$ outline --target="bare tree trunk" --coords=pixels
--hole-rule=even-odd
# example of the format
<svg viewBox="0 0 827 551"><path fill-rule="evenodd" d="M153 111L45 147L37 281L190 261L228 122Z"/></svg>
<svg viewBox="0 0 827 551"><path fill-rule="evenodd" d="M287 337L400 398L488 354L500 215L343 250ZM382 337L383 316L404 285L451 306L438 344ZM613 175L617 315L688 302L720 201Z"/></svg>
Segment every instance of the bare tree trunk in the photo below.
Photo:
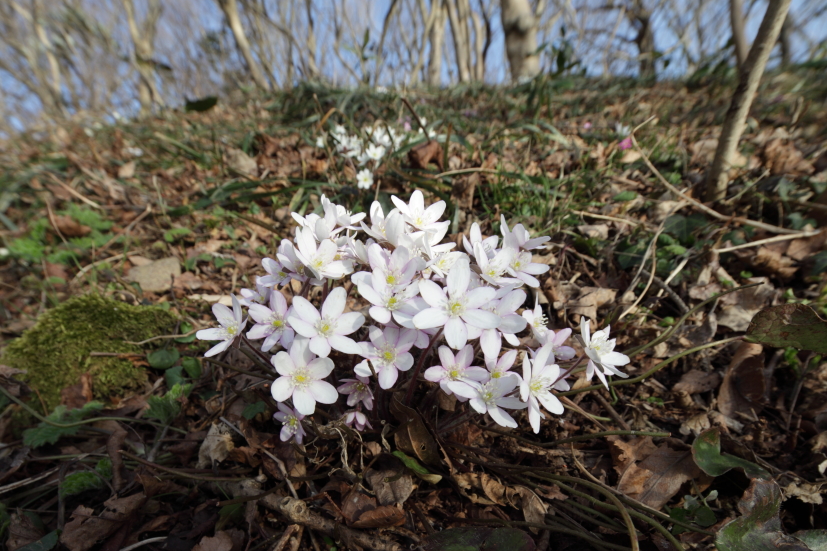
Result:
<svg viewBox="0 0 827 551"><path fill-rule="evenodd" d="M432 86L439 86L441 79L441 75L443 48L445 27L446 12L441 0L432 0L432 9L435 14L435 21L430 31L430 54L428 68L428 84Z"/></svg>
<svg viewBox="0 0 827 551"><path fill-rule="evenodd" d="M639 74L641 78L653 78L655 75L655 41L652 27L651 16L651 11L643 4L642 0L634 0L632 9L628 13L638 25L638 33L635 40L639 53Z"/></svg>
<svg viewBox="0 0 827 551"><path fill-rule="evenodd" d="M781 65L782 69L786 69L791 63L792 59L792 50L791 35L793 31L792 19L788 16L784 21L781 29L779 41L781 52Z"/></svg>
<svg viewBox="0 0 827 551"><path fill-rule="evenodd" d="M461 18L457 4L457 0L444 0L444 6L447 11L454 45L455 60L459 76L460 82L470 82L471 78L470 69L467 62L469 49L470 45L465 32L464 25L465 21Z"/></svg>
<svg viewBox="0 0 827 551"><path fill-rule="evenodd" d="M724 122L713 162L707 177L706 201L719 201L725 197L729 180L728 172L737 149L740 138L743 132L748 114L770 54L775 45L792 0L771 0L763 19L757 36L744 65L739 74L739 84L735 92Z"/></svg>
<svg viewBox="0 0 827 551"><path fill-rule="evenodd" d="M744 27L744 18L742 0L730 0L729 4L732 33L737 63L739 70L743 67L748 55L749 50L746 39Z"/></svg>
<svg viewBox="0 0 827 551"><path fill-rule="evenodd" d="M391 3L385 16L377 51L377 58L374 79L374 86L378 86L383 62L385 57L384 46L390 22L398 2L398 0L391 0Z"/></svg>
<svg viewBox="0 0 827 551"><path fill-rule="evenodd" d="M528 0L501 0L501 16L506 42L506 51L513 81L517 82L533 78L540 72L539 59L537 52L537 22Z"/></svg>
<svg viewBox="0 0 827 551"><path fill-rule="evenodd" d="M135 67L139 74L138 93L142 116L151 113L154 104L162 105L163 103L156 87L153 57L157 23L162 11L160 0L149 0L146 16L140 28L136 20L133 0L122 0L126 13L128 25L135 53Z"/></svg>
<svg viewBox="0 0 827 551"><path fill-rule="evenodd" d="M305 5L308 22L307 38L308 62L308 77L311 79L317 79L319 76L319 70L316 63L316 58L317 50L315 34L315 22L312 11L312 0L305 0Z"/></svg>
<svg viewBox="0 0 827 551"><path fill-rule="evenodd" d="M269 90L269 86L267 81L264 77L252 53L250 45L247 39L242 26L239 15L237 0L218 0L219 5L227 20L228 25L232 32L238 48L245 60L251 77L258 87L264 90Z"/></svg>

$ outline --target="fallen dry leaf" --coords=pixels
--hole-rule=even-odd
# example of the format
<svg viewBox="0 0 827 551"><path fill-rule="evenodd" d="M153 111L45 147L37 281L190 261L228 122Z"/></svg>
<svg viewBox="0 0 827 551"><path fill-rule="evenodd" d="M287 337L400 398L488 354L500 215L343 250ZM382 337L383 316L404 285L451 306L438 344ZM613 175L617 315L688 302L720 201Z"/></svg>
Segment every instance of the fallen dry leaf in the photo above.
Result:
<svg viewBox="0 0 827 551"><path fill-rule="evenodd" d="M678 383L675 384L672 390L675 392L684 392L691 394L705 392L716 389L721 380L721 376L714 372L708 372L696 369L692 369L681 377Z"/></svg>
<svg viewBox="0 0 827 551"><path fill-rule="evenodd" d="M79 223L69 216L63 215L56 215L54 218L54 222L56 230L65 237L70 238L79 237L83 237L91 233L92 228Z"/></svg>
<svg viewBox="0 0 827 551"><path fill-rule="evenodd" d="M767 277L755 277L746 279L747 283L762 283L760 285L742 290L722 297L720 301L721 307L718 317L718 324L729 328L735 331L746 331L753 317L762 309L771 304L777 293Z"/></svg>
<svg viewBox="0 0 827 551"><path fill-rule="evenodd" d="M724 377L718 396L718 410L727 417L738 419L741 413L751 418L761 410L766 387L765 383L763 346L758 344L741 342L732 359Z"/></svg>
<svg viewBox="0 0 827 551"><path fill-rule="evenodd" d="M408 154L408 158L413 168L425 170L432 163L436 164L441 173L444 171L442 153L442 148L437 140L429 140L429 141L419 145L411 149Z"/></svg>
<svg viewBox="0 0 827 551"><path fill-rule="evenodd" d="M9 551L15 551L19 548L28 545L37 541L46 534L42 529L37 527L30 516L13 512L10 517L10 523L8 527L9 532L6 544Z"/></svg>
<svg viewBox="0 0 827 551"><path fill-rule="evenodd" d="M404 511L392 505L382 505L360 515L356 521L352 523L352 527L365 529L372 528L384 528L394 526L400 526L405 523L406 517Z"/></svg>
<svg viewBox="0 0 827 551"><path fill-rule="evenodd" d="M786 499L797 498L803 502L816 505L821 505L823 502L821 484L815 484L803 483L799 485L795 483L790 483L785 489Z"/></svg>
<svg viewBox="0 0 827 551"><path fill-rule="evenodd" d="M379 468L372 468L364 475L373 490L380 505L395 505L404 503L413 491L413 481L404 464L393 456L381 456L382 466Z"/></svg>
<svg viewBox="0 0 827 551"><path fill-rule="evenodd" d="M122 498L111 498L104 503L105 508L98 516L94 516L94 510L80 504L72 514L71 520L66 524L59 540L72 551L86 551L96 545L96 543L108 537L117 531L121 526L125 522L145 504L148 499L142 493Z"/></svg>
<svg viewBox="0 0 827 551"><path fill-rule="evenodd" d="M135 161L130 161L125 163L118 168L117 175L119 179L126 179L134 177L136 169L136 165Z"/></svg>
<svg viewBox="0 0 827 551"><path fill-rule="evenodd" d="M233 547L233 540L229 533L225 531L217 531L214 537L205 536L192 549L192 551L232 551Z"/></svg>
<svg viewBox="0 0 827 551"><path fill-rule="evenodd" d="M199 450L197 468L210 468L213 464L219 463L227 458L230 452L234 447L231 430L228 426L223 423L216 423L211 426Z"/></svg>

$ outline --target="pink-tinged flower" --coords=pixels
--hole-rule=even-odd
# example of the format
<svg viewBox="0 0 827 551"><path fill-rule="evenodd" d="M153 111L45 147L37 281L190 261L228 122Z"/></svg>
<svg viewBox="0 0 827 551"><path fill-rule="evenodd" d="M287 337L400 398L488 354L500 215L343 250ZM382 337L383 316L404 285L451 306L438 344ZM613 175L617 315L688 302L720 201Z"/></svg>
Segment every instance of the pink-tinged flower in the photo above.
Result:
<svg viewBox="0 0 827 551"><path fill-rule="evenodd" d="M268 275L257 278L257 283L269 287L277 287L281 285L286 285L291 280L291 276L287 273L281 263L271 258L264 258L262 261L262 266Z"/></svg>
<svg viewBox="0 0 827 551"><path fill-rule="evenodd" d="M499 240L497 236L490 236L486 238L482 237L481 231L478 223L474 222L471 226L468 238L463 234L463 245L466 251L470 255L475 255L475 248L477 244L482 245L483 249L489 257L489 258L493 256L498 245Z"/></svg>
<svg viewBox="0 0 827 551"><path fill-rule="evenodd" d="M244 320L240 302L235 295L232 295L232 301L233 307L231 311L227 306L217 303L212 306L212 310L221 327L200 330L196 333L196 337L201 340L222 341L214 346L205 353L205 357L211 357L227 349L241 332L246 324L246 320Z"/></svg>
<svg viewBox="0 0 827 551"><path fill-rule="evenodd" d="M495 329L501 321L497 315L480 308L493 299L497 290L487 287L479 287L468 291L471 275L469 263L458 261L447 276L447 294L438 284L428 280L421 281L419 287L420 295L430 307L423 310L412 319L415 328L422 329L444 326L444 333L449 346L457 350L465 346L468 336L467 324L482 329Z"/></svg>
<svg viewBox="0 0 827 551"><path fill-rule="evenodd" d="M550 346L546 345L537 351L532 361L527 356L523 357L523 380L520 386L520 392L522 400L528 403L528 415L531 426L535 433L539 432L541 418L546 418L540 410L540 405L550 412L558 415L563 413L564 409L558 398L550 390L559 384L560 370L558 365L554 364L554 357Z"/></svg>
<svg viewBox="0 0 827 551"><path fill-rule="evenodd" d="M533 288L538 288L541 282L534 276L548 272L550 268L548 265L533 262L531 253L524 251L515 254L506 271L527 285Z"/></svg>
<svg viewBox="0 0 827 551"><path fill-rule="evenodd" d="M390 254L378 244L374 243L368 247L368 254L371 267L376 275L395 290L400 290L409 285L416 273L424 268L424 262L419 256L413 256L407 247L398 247Z"/></svg>
<svg viewBox="0 0 827 551"><path fill-rule="evenodd" d="M466 345L455 356L449 348L441 345L437 351L442 365L429 367L424 373L425 379L432 382L439 383L441 389L448 395L454 394L449 387L449 383L456 382L464 383L468 381L474 381L479 383L487 381L490 377L489 372L481 367L471 365L474 359L474 353L472 345Z"/></svg>
<svg viewBox="0 0 827 551"><path fill-rule="evenodd" d="M631 137L626 137L618 143L618 149L621 150L626 150L631 148L632 146L632 141Z"/></svg>
<svg viewBox="0 0 827 551"><path fill-rule="evenodd" d="M608 390L608 383L605 375L615 375L625 378L629 376L616 369L617 367L626 365L631 361L626 355L614 351L616 339L609 339L610 325L603 330L599 330L590 336L590 327L588 318L581 317L581 335L589 361L587 365L586 374L587 381L591 379L595 373Z"/></svg>
<svg viewBox="0 0 827 551"><path fill-rule="evenodd" d="M480 270L480 276L488 283L499 287L505 285L514 286L523 284L520 280L514 278L504 277L505 273L517 252L515 248L505 247L495 253L493 257L489 257L485 251L482 244L478 243L474 247L474 255Z"/></svg>
<svg viewBox="0 0 827 551"><path fill-rule="evenodd" d="M547 331L543 339L538 339L541 344L551 346L554 356L561 360L568 360L574 358L576 351L571 347L563 345L568 339L572 333L571 328L565 328L556 332L550 329Z"/></svg>
<svg viewBox="0 0 827 551"><path fill-rule="evenodd" d="M386 242L397 243L399 238L404 232L404 221L401 214L397 209L392 209L386 217L382 208L378 201L374 201L371 206L370 212L371 222L371 226L367 226L364 222L360 223L364 231L379 242Z"/></svg>
<svg viewBox="0 0 827 551"><path fill-rule="evenodd" d="M350 410L345 413L344 417L346 425L360 432L362 432L366 426L372 428L366 416L361 412L357 410Z"/></svg>
<svg viewBox="0 0 827 551"><path fill-rule="evenodd" d="M363 349L360 353L366 359L355 366L354 371L359 377L370 377L375 371L381 389L390 389L397 381L399 371L407 371L413 366L414 360L409 351L412 347L417 337L417 331L410 329L401 329L394 327L385 327L384 330L372 325L369 330L370 343L362 343ZM368 362L374 367L372 372Z"/></svg>
<svg viewBox="0 0 827 551"><path fill-rule="evenodd" d="M349 265L339 258L340 257L337 244L330 238L324 236L318 244L314 233L310 228L298 228L296 239L297 250L296 255L300 261L313 275L317 279L322 280L326 278L339 279L351 271ZM317 221L317 231L324 235L327 228L325 221L321 219ZM325 234L329 236L329 231Z"/></svg>
<svg viewBox="0 0 827 551"><path fill-rule="evenodd" d="M446 207L445 201L438 201L425 208L424 203L424 196L420 190L415 190L410 197L410 202L406 203L394 195L391 198L399 211L403 216L405 221L413 227L422 231L431 232L442 230L450 224L448 221L439 221Z"/></svg>
<svg viewBox="0 0 827 551"><path fill-rule="evenodd" d="M501 230L503 234L503 239L505 244L521 250L529 251L535 249L539 249L546 248L542 245L551 239L547 236L543 236L535 238L531 238L529 233L522 224L518 224L511 230L509 230L505 216L501 214Z"/></svg>
<svg viewBox="0 0 827 551"><path fill-rule="evenodd" d="M413 327L411 320L417 313L423 309L424 305L420 300L415 300L419 290L418 282L414 282L405 288L395 290L393 286L387 284L385 279L376 273L359 272L364 276L357 278L355 273L353 279L356 283L360 294L373 305L369 310L371 317L379 323L388 324L391 320L391 316L399 324L406 327Z"/></svg>
<svg viewBox="0 0 827 551"><path fill-rule="evenodd" d="M525 309L522 313L522 317L527 321L528 325L531 330L534 337L543 344L549 330L547 326L548 321L546 316L544 315L539 302L536 302L533 310Z"/></svg>
<svg viewBox="0 0 827 551"><path fill-rule="evenodd" d="M281 377L277 378L271 386L271 393L276 402L283 402L292 397L296 411L304 415L314 414L316 402L327 404L335 403L338 398L338 394L335 388L323 379L331 373L334 367L333 361L328 358L314 358L314 354L310 351L307 339L298 338L294 340L288 352L281 351L270 360Z"/></svg>
<svg viewBox="0 0 827 551"><path fill-rule="evenodd" d="M370 387L370 383L368 377L357 376L357 379L342 379L343 384L338 387L338 392L347 396L347 406L353 407L361 401L367 410L373 410L373 395Z"/></svg>
<svg viewBox="0 0 827 551"><path fill-rule="evenodd" d="M493 378L484 384L474 383L450 383L450 388L455 394L469 399L472 407L478 412L483 414L488 413L495 422L504 427L517 428L517 422L502 408L515 409L525 409L528 405L516 397L506 396L514 391L519 383L518 379L514 377L501 377L495 379Z"/></svg>
<svg viewBox="0 0 827 551"><path fill-rule="evenodd" d="M494 300L483 306L483 308L499 316L501 321L497 328L480 330L469 326L469 339L477 338L477 333L479 331L480 345L486 359L496 357L501 349L503 337L511 346L519 346L520 342L516 335L526 327L526 320L514 312L524 303L527 294L523 290L505 287L498 289Z"/></svg>
<svg viewBox="0 0 827 551"><path fill-rule="evenodd" d="M280 434L280 441L285 442L291 438L294 438L297 444L301 444L306 433L301 423L302 420L305 416L299 413L283 403L278 403L279 412L274 413L273 418L279 421L283 424Z"/></svg>
<svg viewBox="0 0 827 551"><path fill-rule="evenodd" d="M365 318L362 314L355 312L343 314L346 302L346 290L342 287L338 287L329 292L320 312L307 300L299 296L294 297L292 303L292 314L288 314L288 321L291 327L300 335L310 340L309 345L311 351L320 356L327 357L330 353L331 348L349 354L360 354L362 350L360 346L350 338L345 336L354 332L363 325Z"/></svg>
<svg viewBox="0 0 827 551"><path fill-rule="evenodd" d="M270 294L270 288L261 283L261 278L258 278L256 285L256 289L252 289L242 288L238 293L242 296L239 300L240 304L249 308L252 304L263 304L268 301Z"/></svg>
<svg viewBox="0 0 827 551"><path fill-rule="evenodd" d="M499 348L494 356L490 358L486 356L485 361L486 367L489 372L492 379L496 379L504 377L513 377L521 381L520 375L510 371L516 360L518 353L516 349L508 350L498 358L499 352Z"/></svg>
<svg viewBox="0 0 827 551"><path fill-rule="evenodd" d="M283 239L279 245L277 255L278 260L282 267L282 271L286 271L290 278L302 282L306 281L311 273L299 258L296 250L292 242L287 239Z"/></svg>
<svg viewBox="0 0 827 551"><path fill-rule="evenodd" d="M588 130L592 128L592 123L587 121L583 124L583 129Z"/></svg>
<svg viewBox="0 0 827 551"><path fill-rule="evenodd" d="M270 308L260 304L253 304L249 309L250 316L257 322L247 334L247 338L255 340L265 338L261 349L265 352L269 351L279 342L283 348L288 349L293 341L295 333L289 326L286 319L289 314L289 310L285 297L277 289L270 294Z"/></svg>

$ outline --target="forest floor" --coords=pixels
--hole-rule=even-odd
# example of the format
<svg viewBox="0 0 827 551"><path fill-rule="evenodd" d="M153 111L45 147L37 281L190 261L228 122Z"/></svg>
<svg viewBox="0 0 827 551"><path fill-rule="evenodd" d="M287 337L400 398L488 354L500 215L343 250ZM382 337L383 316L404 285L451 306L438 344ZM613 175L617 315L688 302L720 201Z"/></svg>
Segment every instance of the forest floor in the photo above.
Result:
<svg viewBox="0 0 827 551"><path fill-rule="evenodd" d="M812 351L747 343L742 338L755 314L774 305L807 305L824 319L827 308L827 208L827 81L822 70L800 69L767 76L754 105L725 202L703 205L703 174L711 161L733 85L719 80L644 85L632 80L544 79L515 88L468 87L410 94L410 109L395 92L336 90L306 85L288 93L202 102L139 120L102 124L89 119L0 142L0 406L0 544L10 551L88 550L275 551L290 549L568 550L593 549L826 549L827 361ZM214 362L203 359L209 344L195 339L194 331L214 325L210 305L254 286L263 258L274 255L280 239L293 236L293 213L318 212L322 194L356 212L367 212L375 198L388 210L391 194L407 198L417 188L428 202L445 200L452 241L478 221L484 235L500 234L500 215L552 240L535 258L551 267L524 308L538 301L552 328L578 328L581 315L610 327L618 349L630 355L629 378L612 381L611 391L580 381L565 393L565 414L547 418L536 435L519 413L520 429L505 429L446 397L421 378L411 408L390 396L380 397L361 434L340 423L341 406L318 407L303 445L281 441L268 386L275 374L256 355L235 347ZM352 132L369 124L417 130L411 108L440 139L410 141L385 160L370 191L357 188L354 163L316 146L317 137L339 123Z"/></svg>

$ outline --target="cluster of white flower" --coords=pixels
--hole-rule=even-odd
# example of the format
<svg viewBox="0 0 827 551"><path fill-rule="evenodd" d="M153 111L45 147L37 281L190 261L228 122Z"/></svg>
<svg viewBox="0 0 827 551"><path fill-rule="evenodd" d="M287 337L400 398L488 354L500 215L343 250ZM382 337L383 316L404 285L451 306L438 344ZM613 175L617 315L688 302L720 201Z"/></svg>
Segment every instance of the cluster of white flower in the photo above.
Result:
<svg viewBox="0 0 827 551"><path fill-rule="evenodd" d="M517 313L526 301L524 286L539 288L538 276L550 268L532 261L532 251L543 248L548 237L532 238L520 223L510 230L503 217L501 223L502 237L483 237L476 222L463 242L465 252L453 250L455 243L442 243L450 223L440 220L446 206L443 200L426 207L422 193L416 190L407 203L394 196L395 208L386 214L377 201L372 204L368 225L363 214L355 214L321 196L322 214L292 215L299 224L294 241L282 239L275 257L261 262L267 275L258 278L256 290L243 289L231 308L217 303L212 309L221 327L198 331L198 339L221 341L205 354L210 357L230 348L247 325L241 306L246 306L254 323L245 338L262 341L261 350L266 353L282 347L270 360L279 376L272 384L272 396L280 405L274 417L283 423L282 440L293 438L300 443L305 433L301 423L304 416L313 414L317 403L334 404L341 394L348 396L344 422L360 431L371 424L362 410L373 410L373 378L384 391L393 388L402 373L415 368L411 377L417 377L435 347L438 363L424 370L424 378L501 425L514 428L518 424L506 410L527 409L532 430L539 432L542 409L558 415L564 408L552 391L569 389L566 379L579 363L573 348L564 345L572 329L550 330L539 306ZM617 369L630 359L614 350L615 340L609 338L609 328L590 334L589 320L582 318L581 337L588 360L586 378L596 375L607 386L607 375L627 376ZM333 372L332 349L352 357L351 367L338 369L341 384L338 389L325 380ZM528 328L539 345L535 350L521 344L517 334ZM372 319L367 328L364 314L346 310L361 300ZM322 290L319 309L308 298L314 288ZM510 371L522 353L522 375ZM293 279L301 291L284 296ZM364 336L369 340L357 342L354 336ZM358 239L360 229L368 238Z"/></svg>
<svg viewBox="0 0 827 551"><path fill-rule="evenodd" d="M356 174L358 189L370 189L374 184L373 174L380 165L388 153L410 141L422 136L423 132L421 127L417 133L411 133L409 124L402 133L387 125L366 126L361 129L361 135L349 134L343 125L336 125L330 133L323 133L316 138L316 147L322 149L327 146L329 137L332 141L334 151L346 158L352 159L361 167L368 165ZM428 130L429 137L435 137L433 131ZM426 120L422 118L422 124L426 124Z"/></svg>

